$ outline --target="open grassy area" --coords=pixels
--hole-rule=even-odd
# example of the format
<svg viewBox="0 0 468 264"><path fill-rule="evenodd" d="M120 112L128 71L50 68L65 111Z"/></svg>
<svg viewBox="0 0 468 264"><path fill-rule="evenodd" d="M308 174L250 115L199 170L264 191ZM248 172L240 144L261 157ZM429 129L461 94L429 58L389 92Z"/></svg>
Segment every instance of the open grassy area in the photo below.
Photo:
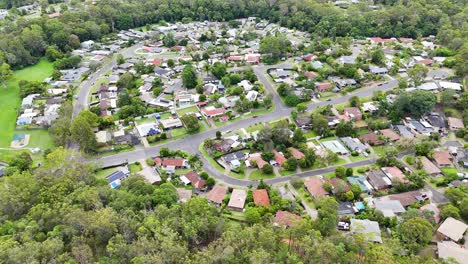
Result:
<svg viewBox="0 0 468 264"><path fill-rule="evenodd" d="M135 120L138 126L139 125L146 123L155 123L156 121L157 120L153 117L144 117L146 118L142 118L138 120Z"/></svg>
<svg viewBox="0 0 468 264"><path fill-rule="evenodd" d="M238 173L231 171L230 173L229 171L229 176L235 178L240 179L244 179L245 177L245 175L243 174Z"/></svg>
<svg viewBox="0 0 468 264"><path fill-rule="evenodd" d="M130 164L130 172L132 173L136 173L142 170L142 165L139 163L132 163L134 164Z"/></svg>
<svg viewBox="0 0 468 264"><path fill-rule="evenodd" d="M296 173L296 171L289 171L284 169L280 169L279 172L281 176L286 176L291 175Z"/></svg>
<svg viewBox="0 0 468 264"><path fill-rule="evenodd" d="M39 61L36 65L15 71L12 79L7 82L7 89L0 89L0 147L9 147L13 136L16 122L17 112L20 106L21 100L19 96L19 88L18 83L20 80L35 81L42 81L51 75L53 71L52 63L44 59ZM30 146L40 146L42 142L34 142L40 137L33 136L30 141Z"/></svg>
<svg viewBox="0 0 468 264"><path fill-rule="evenodd" d="M261 130L264 126L264 124L262 123L256 123L256 124L246 127L245 130L250 133L255 132L253 131Z"/></svg>
<svg viewBox="0 0 468 264"><path fill-rule="evenodd" d="M117 171L118 168L109 168L107 169L103 169L99 170L96 172L96 176L99 178L104 178L110 174L116 171Z"/></svg>
<svg viewBox="0 0 468 264"><path fill-rule="evenodd" d="M356 156L349 155L349 159L353 162L361 161L367 159L366 157L362 155Z"/></svg>
<svg viewBox="0 0 468 264"><path fill-rule="evenodd" d="M455 168L451 167L446 167L448 168L441 168L441 170L446 176L452 174L457 174L458 172L459 171Z"/></svg>
<svg viewBox="0 0 468 264"><path fill-rule="evenodd" d="M372 147L375 153L378 157L382 157L385 153L385 151L386 147L384 146L374 146Z"/></svg>
<svg viewBox="0 0 468 264"><path fill-rule="evenodd" d="M308 139L313 138L314 138L318 136L317 133L316 134L313 130L309 130L308 132L303 135Z"/></svg>
<svg viewBox="0 0 468 264"><path fill-rule="evenodd" d="M199 112L197 107L196 106L192 106L190 107L184 108L177 110L178 115L181 116L185 115L187 113L191 112L195 113Z"/></svg>
<svg viewBox="0 0 468 264"><path fill-rule="evenodd" d="M258 170L254 170L249 176L249 180L255 180L268 179L276 177L274 173L270 174L267 174L263 173L263 171L256 169Z"/></svg>

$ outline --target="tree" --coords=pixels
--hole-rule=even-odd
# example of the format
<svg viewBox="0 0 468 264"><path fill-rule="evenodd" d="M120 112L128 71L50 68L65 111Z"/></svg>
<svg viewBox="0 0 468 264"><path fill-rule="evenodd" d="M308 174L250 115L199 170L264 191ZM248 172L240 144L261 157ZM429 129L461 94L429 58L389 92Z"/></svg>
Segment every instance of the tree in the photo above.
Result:
<svg viewBox="0 0 468 264"><path fill-rule="evenodd" d="M125 89L130 89L134 87L134 75L131 73L128 72L121 75L116 85L117 85L117 87Z"/></svg>
<svg viewBox="0 0 468 264"><path fill-rule="evenodd" d="M216 77L219 79L221 79L225 76L226 76L227 71L226 69L226 65L220 62L215 62L211 67L211 73Z"/></svg>
<svg viewBox="0 0 468 264"><path fill-rule="evenodd" d="M125 59L122 54L119 53L117 56L117 59L116 60L118 65L120 65L124 63L125 63L126 60Z"/></svg>
<svg viewBox="0 0 468 264"><path fill-rule="evenodd" d="M173 68L175 65L175 63L173 59L168 59L167 64L167 65L169 68Z"/></svg>
<svg viewBox="0 0 468 264"><path fill-rule="evenodd" d="M285 98L285 102L286 106L290 107L294 107L298 105L301 101L301 99L297 96L293 94L289 95L288 94Z"/></svg>
<svg viewBox="0 0 468 264"><path fill-rule="evenodd" d="M303 111L307 110L307 105L306 105L302 103L298 104L297 103L296 108L299 113L305 112Z"/></svg>
<svg viewBox="0 0 468 264"><path fill-rule="evenodd" d="M291 43L288 39L283 36L265 36L260 42L260 53L262 53L266 55L265 60L267 63L273 63L277 61L281 58L286 56L286 53L290 50L291 44Z"/></svg>
<svg viewBox="0 0 468 264"><path fill-rule="evenodd" d="M355 136L356 134L355 130L354 130L352 122L348 122L341 120L338 124L335 131L335 135L339 137Z"/></svg>
<svg viewBox="0 0 468 264"><path fill-rule="evenodd" d="M285 97L290 94L291 90L291 88L288 84L284 83L282 83L278 86L277 90L278 94L283 97Z"/></svg>
<svg viewBox="0 0 468 264"><path fill-rule="evenodd" d="M176 41L174 37L174 34L171 32L170 32L166 34L163 39L163 45L166 47L170 47L168 48L175 46L177 42Z"/></svg>
<svg viewBox="0 0 468 264"><path fill-rule="evenodd" d="M454 90L450 89L444 89L446 90L442 91L440 99L440 103L446 106L451 106L453 105L455 101L454 97L456 94L456 92Z"/></svg>
<svg viewBox="0 0 468 264"><path fill-rule="evenodd" d="M217 139L221 139L222 135L222 132L220 131L216 131L216 137Z"/></svg>
<svg viewBox="0 0 468 264"><path fill-rule="evenodd" d="M0 64L0 82L4 89L5 87L6 89L6 81L10 79L13 75L13 72L8 64L4 62Z"/></svg>
<svg viewBox="0 0 468 264"><path fill-rule="evenodd" d="M33 162L32 158L30 154L26 152L21 152L21 153L17 155L14 158L13 157L9 163L9 166L12 167L16 168L19 172L25 171L30 169Z"/></svg>
<svg viewBox="0 0 468 264"><path fill-rule="evenodd" d="M206 181L206 185L208 188L212 188L216 183L215 179L211 177L209 177Z"/></svg>
<svg viewBox="0 0 468 264"><path fill-rule="evenodd" d="M176 188L170 183L162 183L160 187L154 190L153 197L153 202L157 205L161 205L159 204L165 205L169 207L173 204L177 203L178 197Z"/></svg>
<svg viewBox="0 0 468 264"><path fill-rule="evenodd" d="M408 75L414 83L416 86L421 84L421 83L427 75L428 71L428 68L421 64L417 64L412 68L411 68L407 71Z"/></svg>
<svg viewBox="0 0 468 264"><path fill-rule="evenodd" d="M385 55L383 51L380 47L375 47L377 48L374 48L371 54L371 62L379 65L383 63L385 59Z"/></svg>
<svg viewBox="0 0 468 264"><path fill-rule="evenodd" d="M260 214L257 208L253 207L248 207L245 212L245 218L248 223L252 225L260 222L261 218Z"/></svg>
<svg viewBox="0 0 468 264"><path fill-rule="evenodd" d="M293 142L297 145L301 143L305 143L306 141L307 140L302 131L302 129L298 128L294 131L293 138Z"/></svg>
<svg viewBox="0 0 468 264"><path fill-rule="evenodd" d="M200 129L200 125L196 116L195 115L187 114L181 117L181 121L183 122L189 133L194 133L199 131Z"/></svg>
<svg viewBox="0 0 468 264"><path fill-rule="evenodd" d="M283 165L284 168L289 171L295 171L297 167L298 163L296 159L293 157L292 157L288 159Z"/></svg>
<svg viewBox="0 0 468 264"><path fill-rule="evenodd" d="M311 117L312 119L312 130L319 135L322 136L328 133L329 131L328 122L326 118L322 115L317 113L313 113Z"/></svg>
<svg viewBox="0 0 468 264"><path fill-rule="evenodd" d="M460 211L458 208L451 204L450 204L443 206L441 209L440 215L442 219L443 220L444 220L449 217L452 217L456 219L461 219L460 215Z"/></svg>
<svg viewBox="0 0 468 264"><path fill-rule="evenodd" d="M267 164L263 166L262 171L264 173L269 175L273 173L273 167L271 165Z"/></svg>
<svg viewBox="0 0 468 264"><path fill-rule="evenodd" d="M337 166L335 169L335 176L341 179L344 179L346 176L346 168L345 168L342 166Z"/></svg>
<svg viewBox="0 0 468 264"><path fill-rule="evenodd" d="M198 82L198 77L196 71L193 66L189 64L184 67L184 69L182 73L182 79L184 87L191 89L195 88Z"/></svg>
<svg viewBox="0 0 468 264"><path fill-rule="evenodd" d="M436 96L432 93L427 91L418 90L410 92L404 92L399 95L396 99L393 105L393 111L398 117L402 117L409 114L414 116L419 117L432 110L436 103Z"/></svg>
<svg viewBox="0 0 468 264"><path fill-rule="evenodd" d="M346 171L346 177L348 177L353 176L354 172L353 174L353 168L347 168Z"/></svg>
<svg viewBox="0 0 468 264"><path fill-rule="evenodd" d="M336 200L332 197L326 197L319 201L318 206L318 218L315 223L316 227L321 233L321 234L325 236L331 234L335 230L339 220L338 215L338 204Z"/></svg>
<svg viewBox="0 0 468 264"><path fill-rule="evenodd" d="M95 152L97 146L97 142L91 126L89 122L82 116L77 116L73 121L70 128L71 136L72 140L76 142L79 146L81 150L87 153Z"/></svg>
<svg viewBox="0 0 468 264"><path fill-rule="evenodd" d="M416 253L430 242L432 238L433 230L434 229L430 222L422 218L418 217L414 217L406 221L399 225L397 229L397 233L402 242L405 247L413 253Z"/></svg>
<svg viewBox="0 0 468 264"><path fill-rule="evenodd" d="M350 106L353 107L360 107L360 100L358 96L352 96L349 100Z"/></svg>
<svg viewBox="0 0 468 264"><path fill-rule="evenodd" d="M266 109L268 109L272 107L273 103L273 96L271 94L267 94L264 98L263 100L263 104Z"/></svg>

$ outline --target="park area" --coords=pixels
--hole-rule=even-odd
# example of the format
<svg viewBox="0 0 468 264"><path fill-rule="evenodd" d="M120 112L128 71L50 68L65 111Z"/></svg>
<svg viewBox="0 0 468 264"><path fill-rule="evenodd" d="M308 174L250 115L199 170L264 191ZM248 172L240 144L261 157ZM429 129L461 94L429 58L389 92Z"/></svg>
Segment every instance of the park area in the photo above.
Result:
<svg viewBox="0 0 468 264"><path fill-rule="evenodd" d="M46 130L24 130L16 131L15 128L17 112L21 103L20 93L18 83L20 80L35 81L42 81L53 73L53 64L44 59L39 61L36 65L30 66L20 70L16 70L13 75L12 79L7 82L6 88L1 88L0 93L0 148L9 148L14 134L19 133L25 133L30 135L30 139L27 148L38 148L45 149L53 147L53 143L51 138ZM0 160L5 160L10 156L7 150L4 149L0 154Z"/></svg>

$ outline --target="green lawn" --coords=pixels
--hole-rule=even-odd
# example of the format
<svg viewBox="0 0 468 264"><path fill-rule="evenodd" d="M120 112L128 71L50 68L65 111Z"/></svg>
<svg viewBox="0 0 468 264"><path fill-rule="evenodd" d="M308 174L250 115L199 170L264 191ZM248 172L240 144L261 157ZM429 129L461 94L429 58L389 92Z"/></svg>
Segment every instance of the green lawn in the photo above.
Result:
<svg viewBox="0 0 468 264"><path fill-rule="evenodd" d="M255 124L245 128L245 130L249 133L251 133L258 130L262 129L264 126L264 124L262 123L258 123L256 124Z"/></svg>
<svg viewBox="0 0 468 264"><path fill-rule="evenodd" d="M309 130L308 132L303 135L308 139L313 138L314 138L318 136L317 133L316 134L313 130Z"/></svg>
<svg viewBox="0 0 468 264"><path fill-rule="evenodd" d="M446 167L448 168L441 168L441 170L446 176L452 174L457 174L458 172L459 171L455 168L451 167Z"/></svg>
<svg viewBox="0 0 468 264"><path fill-rule="evenodd" d="M286 176L291 175L296 173L296 171L289 171L284 169L280 169L279 172L281 176Z"/></svg>
<svg viewBox="0 0 468 264"><path fill-rule="evenodd" d="M274 178L275 176L275 174L274 173L270 174L266 174L262 172L263 171L256 169L258 170L254 170L249 176L249 180L256 180L265 179Z"/></svg>
<svg viewBox="0 0 468 264"><path fill-rule="evenodd" d="M206 151L203 146L203 143L201 143L198 148L200 152L206 158L210 164L211 165L217 169L219 171L223 173L225 172L225 169L216 162Z"/></svg>
<svg viewBox="0 0 468 264"><path fill-rule="evenodd" d="M330 179L334 178L335 177L335 173L334 172L331 172L323 174L324 177Z"/></svg>
<svg viewBox="0 0 468 264"><path fill-rule="evenodd" d="M142 170L142 165L139 163L132 163L134 164L130 164L130 172L132 173L136 173Z"/></svg>
<svg viewBox="0 0 468 264"><path fill-rule="evenodd" d="M137 125L140 125L146 123L155 123L156 119L153 117L145 117L147 118L142 118L138 120L136 120Z"/></svg>
<svg viewBox="0 0 468 264"><path fill-rule="evenodd" d="M230 173L229 171L229 176L235 178L240 179L244 179L245 177L245 175L243 174L238 173L231 171Z"/></svg>
<svg viewBox="0 0 468 264"><path fill-rule="evenodd" d="M185 114L190 112L197 113L199 112L197 107L193 106L185 108L184 108L177 110L178 115L181 116L185 115Z"/></svg>
<svg viewBox="0 0 468 264"><path fill-rule="evenodd" d="M373 149L375 153L378 157L382 157L385 153L385 151L386 147L384 146L373 146Z"/></svg>
<svg viewBox="0 0 468 264"><path fill-rule="evenodd" d="M36 81L42 81L51 75L53 71L52 63L45 60L40 60L36 65L15 71L12 79L7 82L7 89L0 88L0 95L0 147L9 147L13 136L15 127L17 114L21 101L19 94L18 82L21 80ZM39 146L42 142L34 142L37 138L34 136L30 142L30 146L33 145Z"/></svg>
<svg viewBox="0 0 468 264"><path fill-rule="evenodd" d="M349 155L349 159L353 162L361 161L367 159L366 157L362 155L356 156Z"/></svg>
<svg viewBox="0 0 468 264"><path fill-rule="evenodd" d="M117 171L118 168L109 168L107 169L103 169L99 170L96 172L96 176L99 178L104 178L110 174L116 171Z"/></svg>

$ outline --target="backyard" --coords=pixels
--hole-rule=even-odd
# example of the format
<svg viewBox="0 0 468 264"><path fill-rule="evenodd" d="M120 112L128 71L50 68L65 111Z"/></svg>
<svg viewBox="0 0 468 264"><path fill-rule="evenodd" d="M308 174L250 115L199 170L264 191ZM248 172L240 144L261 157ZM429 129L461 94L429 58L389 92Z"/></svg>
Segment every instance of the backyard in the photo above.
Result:
<svg viewBox="0 0 468 264"><path fill-rule="evenodd" d="M42 58L37 64L14 72L12 79L7 82L7 88L0 91L0 147L7 148L9 147L14 134L22 131L14 131L15 128L17 113L21 100L19 93L18 81L22 80L33 81L42 81L53 73L53 64ZM32 130L26 132L31 135L30 141L28 147L38 147L44 149L53 147L53 143L46 130Z"/></svg>

